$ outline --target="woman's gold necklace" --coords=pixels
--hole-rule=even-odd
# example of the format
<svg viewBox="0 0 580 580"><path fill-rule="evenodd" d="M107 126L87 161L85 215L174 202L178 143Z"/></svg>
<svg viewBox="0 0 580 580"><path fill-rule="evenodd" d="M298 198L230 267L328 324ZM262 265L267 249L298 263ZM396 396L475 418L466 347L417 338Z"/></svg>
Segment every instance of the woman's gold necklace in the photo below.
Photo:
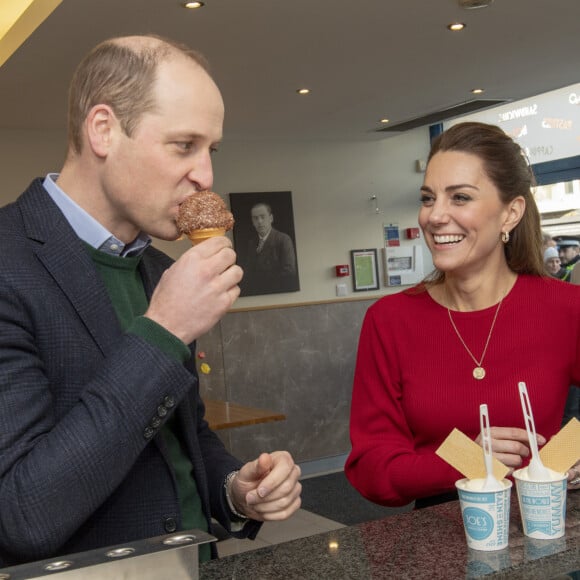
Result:
<svg viewBox="0 0 580 580"><path fill-rule="evenodd" d="M482 365L486 354L495 324L503 299L503 297L498 304L495 313L490 329L483 352L479 361L475 357L464 341L452 317L450 308L447 307L448 316L457 336L475 364L476 366L472 372L474 378L481 381L486 375L486 371ZM445 291L446 297L447 299L447 294ZM449 303L448 299L446 303Z"/></svg>

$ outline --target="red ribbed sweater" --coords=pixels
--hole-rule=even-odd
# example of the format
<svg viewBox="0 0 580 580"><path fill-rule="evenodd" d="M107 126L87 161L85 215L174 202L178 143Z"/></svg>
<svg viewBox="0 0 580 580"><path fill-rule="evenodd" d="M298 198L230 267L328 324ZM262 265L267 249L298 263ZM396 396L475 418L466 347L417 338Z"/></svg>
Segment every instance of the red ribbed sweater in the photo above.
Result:
<svg viewBox="0 0 580 580"><path fill-rule="evenodd" d="M548 439L559 431L569 386L580 382L580 287L554 279L520 275L511 291L503 300L483 364L487 374L483 380L475 380L471 374L475 365L451 326L446 309L435 302L427 292L414 293L410 290L382 298L369 308L361 328L352 399L350 429L352 448L345 467L346 477L363 496L379 504L395 506L406 504L416 499L452 491L461 474L437 456L434 451L455 427L474 440L479 433L479 404L488 404L491 425L525 428L517 384L526 381L537 431ZM453 312L453 318L464 340L476 358L480 358L496 310L494 306L477 312Z"/></svg>

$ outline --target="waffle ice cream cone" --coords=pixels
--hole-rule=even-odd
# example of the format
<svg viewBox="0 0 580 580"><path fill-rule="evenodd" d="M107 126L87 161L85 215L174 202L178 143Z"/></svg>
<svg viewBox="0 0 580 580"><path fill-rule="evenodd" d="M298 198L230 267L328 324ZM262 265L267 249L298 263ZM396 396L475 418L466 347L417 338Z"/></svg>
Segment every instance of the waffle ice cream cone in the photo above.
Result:
<svg viewBox="0 0 580 580"><path fill-rule="evenodd" d="M200 243L205 240L213 237L225 235L226 229L224 228L202 228L204 229L194 230L186 235L194 246Z"/></svg>

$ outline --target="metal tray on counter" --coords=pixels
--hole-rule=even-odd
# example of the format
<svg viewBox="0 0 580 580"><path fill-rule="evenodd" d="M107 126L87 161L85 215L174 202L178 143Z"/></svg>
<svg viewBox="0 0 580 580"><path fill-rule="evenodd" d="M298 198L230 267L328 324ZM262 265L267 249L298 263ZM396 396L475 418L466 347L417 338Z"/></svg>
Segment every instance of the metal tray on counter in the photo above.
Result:
<svg viewBox="0 0 580 580"><path fill-rule="evenodd" d="M200 530L190 530L183 532L136 541L126 544L108 547L30 563L12 567L0 569L0 580L34 580L39 579L72 580L158 580L162 579L179 580L197 580L199 576L198 554L200 545L217 540L216 538Z"/></svg>

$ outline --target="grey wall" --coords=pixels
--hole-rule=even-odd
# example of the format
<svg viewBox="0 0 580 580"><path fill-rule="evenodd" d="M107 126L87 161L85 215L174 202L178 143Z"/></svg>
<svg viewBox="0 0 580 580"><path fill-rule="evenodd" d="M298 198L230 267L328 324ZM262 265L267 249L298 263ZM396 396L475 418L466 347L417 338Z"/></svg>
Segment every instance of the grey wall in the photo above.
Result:
<svg viewBox="0 0 580 580"><path fill-rule="evenodd" d="M348 429L351 390L358 337L364 313L373 300L366 299L331 303L234 312L230 313L207 335L199 341L199 348L206 352L206 360L212 368L210 375L201 375L202 394L208 398L226 399L233 402L282 412L288 417L285 421L237 428L218 432L230 450L244 461L254 459L260 452L285 449L292 453L296 461L303 462L347 453L350 448Z"/></svg>

